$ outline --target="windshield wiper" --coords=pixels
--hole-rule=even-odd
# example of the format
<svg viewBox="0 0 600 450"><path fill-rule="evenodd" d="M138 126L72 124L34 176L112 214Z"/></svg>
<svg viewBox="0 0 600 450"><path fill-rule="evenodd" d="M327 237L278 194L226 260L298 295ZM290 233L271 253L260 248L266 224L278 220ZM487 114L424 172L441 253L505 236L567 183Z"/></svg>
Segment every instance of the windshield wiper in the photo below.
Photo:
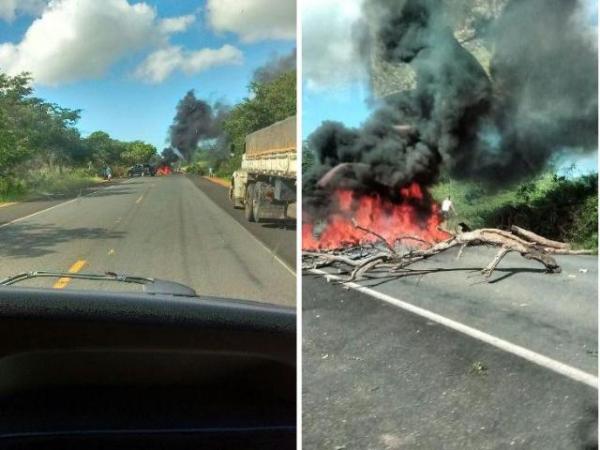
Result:
<svg viewBox="0 0 600 450"><path fill-rule="evenodd" d="M31 271L17 274L0 281L0 286L8 286L28 279L49 277L50 278L65 278L104 281L112 281L139 284L144 286L144 291L150 294L159 294L196 297L197 293L191 288L180 283L160 279L107 272L103 274L93 273L78 273L64 272L42 271Z"/></svg>

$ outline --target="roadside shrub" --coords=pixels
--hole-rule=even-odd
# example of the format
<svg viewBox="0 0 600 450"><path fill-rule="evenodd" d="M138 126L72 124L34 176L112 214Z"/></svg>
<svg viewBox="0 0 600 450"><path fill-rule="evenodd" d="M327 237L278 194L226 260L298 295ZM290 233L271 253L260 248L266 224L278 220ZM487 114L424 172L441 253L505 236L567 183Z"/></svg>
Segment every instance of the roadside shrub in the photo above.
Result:
<svg viewBox="0 0 600 450"><path fill-rule="evenodd" d="M0 176L0 201L13 201L42 196L70 193L94 185L102 180L97 176L89 175L95 170L86 168L78 168L74 169L65 169L61 171L47 169L23 171L16 174L6 176Z"/></svg>
<svg viewBox="0 0 600 450"><path fill-rule="evenodd" d="M574 211L572 219L572 226L569 234L572 242L577 247L597 250L598 246L598 195L587 197L582 205Z"/></svg>
<svg viewBox="0 0 600 450"><path fill-rule="evenodd" d="M26 186L23 180L10 176L0 176L0 201L13 201L17 199L21 196L26 192Z"/></svg>
<svg viewBox="0 0 600 450"><path fill-rule="evenodd" d="M449 227L454 227L460 222L464 222L473 228L490 227L507 229L512 225L517 225L549 238L570 243L577 247L596 249L598 245L597 226L598 179L596 174L581 176L576 178L560 176L548 173L515 186L499 191L491 191L470 182L458 182L447 179L432 188L433 197L440 203L447 194L451 195L457 214L449 222Z"/></svg>
<svg viewBox="0 0 600 450"><path fill-rule="evenodd" d="M116 165L115 166L111 166L111 169L113 177L118 178L126 177L127 173L128 167L124 166Z"/></svg>
<svg viewBox="0 0 600 450"><path fill-rule="evenodd" d="M239 169L241 165L242 155L236 155L231 158L223 162L217 167L216 171L216 175L219 177L228 179L232 176L233 172Z"/></svg>
<svg viewBox="0 0 600 450"><path fill-rule="evenodd" d="M205 168L203 164L197 162L197 163L192 164L186 168L186 172L189 173L203 176L207 175L208 172L206 168Z"/></svg>

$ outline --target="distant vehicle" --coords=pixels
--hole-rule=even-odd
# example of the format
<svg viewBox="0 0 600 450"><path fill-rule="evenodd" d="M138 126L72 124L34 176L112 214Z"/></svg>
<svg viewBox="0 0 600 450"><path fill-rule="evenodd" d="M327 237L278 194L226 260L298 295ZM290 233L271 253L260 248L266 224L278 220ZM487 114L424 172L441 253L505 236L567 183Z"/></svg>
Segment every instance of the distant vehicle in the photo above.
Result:
<svg viewBox="0 0 600 450"><path fill-rule="evenodd" d="M151 176L155 176L157 170L155 166L151 164L146 164L144 165L146 173L146 174Z"/></svg>
<svg viewBox="0 0 600 450"><path fill-rule="evenodd" d="M128 177L145 176L156 176L156 169L153 165L147 164L136 164L128 169L127 173Z"/></svg>
<svg viewBox="0 0 600 450"><path fill-rule="evenodd" d="M245 152L243 156L240 169L233 173L229 195L234 207L239 208L244 207L247 220L259 222L263 220L288 220L287 212L289 205L296 202L296 179L297 167L296 136L296 117L292 116L246 136L245 144Z"/></svg>
<svg viewBox="0 0 600 450"><path fill-rule="evenodd" d="M144 168L142 164L136 164L128 169L127 173L128 177L144 176Z"/></svg>

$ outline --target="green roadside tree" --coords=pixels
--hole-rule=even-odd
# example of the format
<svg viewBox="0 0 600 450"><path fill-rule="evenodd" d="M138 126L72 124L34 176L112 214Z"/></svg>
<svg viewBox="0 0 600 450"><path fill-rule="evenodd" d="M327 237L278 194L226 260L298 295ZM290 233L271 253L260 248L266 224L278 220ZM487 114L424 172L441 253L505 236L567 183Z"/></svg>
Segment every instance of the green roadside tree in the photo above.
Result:
<svg viewBox="0 0 600 450"><path fill-rule="evenodd" d="M30 124L26 119L29 106L26 98L32 93L31 84L31 77L26 73L12 77L0 72L0 174L5 174L11 171L15 166L31 157L32 149L28 142L28 131L30 131Z"/></svg>
<svg viewBox="0 0 600 450"><path fill-rule="evenodd" d="M315 154L313 150L310 146L307 140L303 141L302 156L302 173L306 173L314 166L316 158Z"/></svg>
<svg viewBox="0 0 600 450"><path fill-rule="evenodd" d="M97 167L107 165L121 164L121 154L126 151L126 143L116 140L111 138L109 134L103 131L95 131L86 138L84 140L84 146L86 147L88 156L91 162Z"/></svg>
<svg viewBox="0 0 600 450"><path fill-rule="evenodd" d="M282 74L270 82L261 82L255 81L250 84L250 95L233 108L223 123L222 127L226 138L222 142L226 145L230 158L227 163L226 172L232 172L239 165L244 148L245 137L253 132L296 114L296 70L291 70Z"/></svg>
<svg viewBox="0 0 600 450"><path fill-rule="evenodd" d="M145 143L141 141L134 141L126 144L126 149L121 155L121 159L126 163L131 165L135 164L139 164L148 163L157 153L157 149L153 145Z"/></svg>

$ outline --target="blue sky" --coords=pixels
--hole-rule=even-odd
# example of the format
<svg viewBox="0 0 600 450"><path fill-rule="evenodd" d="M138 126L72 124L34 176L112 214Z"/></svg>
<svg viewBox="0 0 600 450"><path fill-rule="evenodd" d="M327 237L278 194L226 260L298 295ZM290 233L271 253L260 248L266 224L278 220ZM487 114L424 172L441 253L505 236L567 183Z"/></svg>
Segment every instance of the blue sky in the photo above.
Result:
<svg viewBox="0 0 600 450"><path fill-rule="evenodd" d="M197 97L234 104L247 95L247 87L255 70L266 63L275 55L288 54L295 46L295 0L283 0L275 7L267 0L102 0L59 0L51 9L45 0L24 0L22 9L7 10L0 1L0 70L12 73L27 70L34 73L36 95L62 106L83 110L79 128L84 135L97 130L104 130L117 139L126 140L142 139L154 145L160 150L164 147L177 102L191 89L195 89ZM60 37L65 28L79 41ZM169 28L165 18L176 18ZM174 67L163 72L161 67Z"/></svg>
<svg viewBox="0 0 600 450"><path fill-rule="evenodd" d="M368 105L369 93L367 88L362 83L353 83L348 86L330 91L324 90L313 90L305 84L303 91L303 139L307 137L325 120L329 120L338 121L353 127L360 125L370 114L371 110Z"/></svg>
<svg viewBox="0 0 600 450"><path fill-rule="evenodd" d="M368 79L362 65L362 58L356 53L355 40L352 31L353 24L362 17L362 0L304 0L302 8L303 62L303 114L302 121L304 138L311 134L325 119L339 121L349 126L357 126L367 118L370 112L367 102L369 96Z"/></svg>

